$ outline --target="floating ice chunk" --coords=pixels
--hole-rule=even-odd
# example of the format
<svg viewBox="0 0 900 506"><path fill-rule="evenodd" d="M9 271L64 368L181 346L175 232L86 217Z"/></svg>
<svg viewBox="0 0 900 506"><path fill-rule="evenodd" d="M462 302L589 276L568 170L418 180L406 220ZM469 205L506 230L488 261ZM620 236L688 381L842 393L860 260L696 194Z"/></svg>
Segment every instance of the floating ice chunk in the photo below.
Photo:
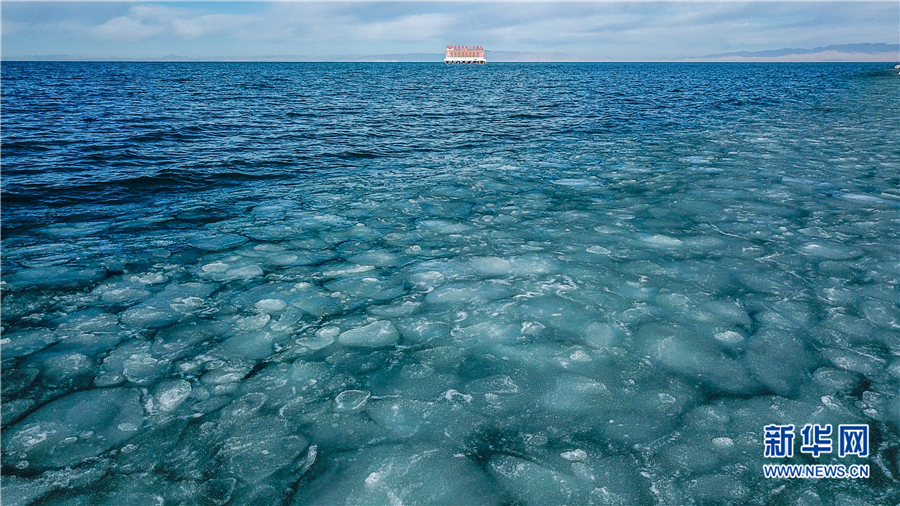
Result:
<svg viewBox="0 0 900 506"><path fill-rule="evenodd" d="M452 402L458 400L468 403L471 403L473 399L472 395L462 393L454 389L451 389L446 391L441 394L441 398Z"/></svg>
<svg viewBox="0 0 900 506"><path fill-rule="evenodd" d="M583 413L595 410L597 405L603 403L610 395L609 389L601 382L584 376L573 374L561 374L554 379L553 386L541 399L540 404L551 411L571 413Z"/></svg>
<svg viewBox="0 0 900 506"><path fill-rule="evenodd" d="M735 360L726 356L713 343L693 338L688 334L669 327L653 324L645 324L638 332L639 341L645 343L652 359L669 369L691 378L698 378L707 383L726 392L737 393L758 393L761 385L751 377L747 370Z"/></svg>
<svg viewBox="0 0 900 506"><path fill-rule="evenodd" d="M698 441L681 442L662 448L661 455L670 468L694 474L713 471L721 467L728 461L729 455L733 452L729 449L716 445L705 434L697 436Z"/></svg>
<svg viewBox="0 0 900 506"><path fill-rule="evenodd" d="M620 326L614 324L595 322L590 324L585 328L584 335L584 340L586 344L595 348L608 348L620 345L625 332Z"/></svg>
<svg viewBox="0 0 900 506"><path fill-rule="evenodd" d="M597 315L587 309L582 305L558 296L546 296L524 301L518 308L521 319L528 321L537 321L548 327L574 336L582 334L593 323Z"/></svg>
<svg viewBox="0 0 900 506"><path fill-rule="evenodd" d="M807 377L807 370L814 362L812 357L803 344L793 333L774 329L761 328L748 344L744 359L744 363L755 379L766 386L774 392L785 397L792 397L797 394L799 387Z"/></svg>
<svg viewBox="0 0 900 506"><path fill-rule="evenodd" d="M242 396L223 408L221 412L220 419L222 423L228 426L239 426L243 424L248 420L257 417L259 412L265 405L268 399L266 395L260 392L252 392Z"/></svg>
<svg viewBox="0 0 900 506"><path fill-rule="evenodd" d="M266 264L270 266L283 267L293 265L299 260L299 255L287 252L280 252L278 253L272 253L262 257L262 261Z"/></svg>
<svg viewBox="0 0 900 506"><path fill-rule="evenodd" d="M557 505L582 503L577 484L572 478L533 462L508 455L496 455L489 460L487 470L509 495L519 504L540 506L545 505Z"/></svg>
<svg viewBox="0 0 900 506"><path fill-rule="evenodd" d="M369 403L368 411L369 416L380 426L396 436L407 438L419 432L434 412L433 403L429 402L406 399L385 399Z"/></svg>
<svg viewBox="0 0 900 506"><path fill-rule="evenodd" d="M590 355L589 355L582 349L577 349L569 355L569 359L577 363L585 363L590 362L593 360Z"/></svg>
<svg viewBox="0 0 900 506"><path fill-rule="evenodd" d="M744 309L736 303L723 301L711 301L701 304L703 308L713 313L714 315L727 322L743 326L751 326L752 320Z"/></svg>
<svg viewBox="0 0 900 506"><path fill-rule="evenodd" d="M271 330L276 333L280 333L282 337L276 337L276 341L281 342L289 334L295 331L299 332L307 328L307 324L300 321L303 316L304 312L298 308L292 307L288 307L277 321L273 322L270 326ZM311 348L315 350L320 348ZM322 346L328 346L326 344Z"/></svg>
<svg viewBox="0 0 900 506"><path fill-rule="evenodd" d="M825 389L829 393L848 393L854 390L861 380L858 375L846 370L837 369L826 367L821 367L814 372L813 377L813 381Z"/></svg>
<svg viewBox="0 0 900 506"><path fill-rule="evenodd" d="M519 387L508 375L495 375L470 381L466 386L466 391L471 393L478 394L511 395L519 394Z"/></svg>
<svg viewBox="0 0 900 506"><path fill-rule="evenodd" d="M201 486L199 490L199 497L213 505L223 505L228 503L231 499L235 488L236 481L233 477L224 479L220 478L205 481Z"/></svg>
<svg viewBox="0 0 900 506"><path fill-rule="evenodd" d="M354 255L348 258L350 262L361 265L371 265L377 267L393 267L399 264L399 259L397 255L386 251L376 250L370 250L368 251Z"/></svg>
<svg viewBox="0 0 900 506"><path fill-rule="evenodd" d="M293 505L390 505L409 504L466 505L476 506L499 505L501 501L486 475L473 463L444 449L414 444L380 446L328 456L325 460L316 464L322 473L295 493Z"/></svg>
<svg viewBox="0 0 900 506"><path fill-rule="evenodd" d="M166 412L171 412L178 408L190 395L192 391L191 384L184 380L169 380L161 383L156 387L154 395L155 406L159 411Z"/></svg>
<svg viewBox="0 0 900 506"><path fill-rule="evenodd" d="M873 377L884 371L885 365L885 360L879 357L866 353L851 350L833 349L824 349L821 353L837 367L841 369L861 374L869 377Z"/></svg>
<svg viewBox="0 0 900 506"><path fill-rule="evenodd" d="M316 331L315 336L322 340L331 340L332 343L336 337L337 338L340 333L340 328L336 326L331 325L322 327Z"/></svg>
<svg viewBox="0 0 900 506"><path fill-rule="evenodd" d="M317 265L332 259L336 256L333 251L295 251L293 254L297 256L296 260L292 261L292 265L298 265L302 266Z"/></svg>
<svg viewBox="0 0 900 506"><path fill-rule="evenodd" d="M367 391L357 390L347 390L340 393L334 400L334 410L337 412L346 412L355 411L363 407L371 395L371 393Z"/></svg>
<svg viewBox="0 0 900 506"><path fill-rule="evenodd" d="M222 262L211 262L213 263L206 264L201 267L201 270L205 273L223 273L227 272L230 268L229 264Z"/></svg>
<svg viewBox="0 0 900 506"><path fill-rule="evenodd" d="M841 192L835 192L833 196L847 200L867 204L872 204L889 206L893 207L897 207L898 203L894 201L892 201L871 195L860 194Z"/></svg>
<svg viewBox="0 0 900 506"><path fill-rule="evenodd" d="M302 298L291 302L292 305L318 318L333 315L341 312L342 308L340 302L326 294L315 290L310 290L302 292Z"/></svg>
<svg viewBox="0 0 900 506"><path fill-rule="evenodd" d="M273 224L275 225L261 226L255 225L246 227L242 231L243 234L255 240L262 241L267 241L280 242L293 239L301 232L294 224Z"/></svg>
<svg viewBox="0 0 900 506"><path fill-rule="evenodd" d="M510 274L512 267L511 262L506 259L495 257L478 257L468 260L473 271L482 276L489 277L493 277L506 276Z"/></svg>
<svg viewBox="0 0 900 506"><path fill-rule="evenodd" d="M141 385L147 385L159 380L166 372L170 364L166 361L154 358L148 354L133 354L124 361L123 374L129 381Z"/></svg>
<svg viewBox="0 0 900 506"><path fill-rule="evenodd" d="M570 451L562 452L560 455L563 459L574 462L581 462L587 459L587 454L584 450L580 449Z"/></svg>
<svg viewBox="0 0 900 506"><path fill-rule="evenodd" d="M529 254L511 259L511 274L524 277L531 277L559 272L560 268L559 263L550 258L536 254Z"/></svg>
<svg viewBox="0 0 900 506"><path fill-rule="evenodd" d="M170 279L165 274L158 272L148 272L143 274L128 276L128 281L132 283L136 283L144 285L158 285L166 282Z"/></svg>
<svg viewBox="0 0 900 506"><path fill-rule="evenodd" d="M264 274L262 268L258 265L248 265L241 267L230 269L224 273L224 280L249 279L260 276Z"/></svg>
<svg viewBox="0 0 900 506"><path fill-rule="evenodd" d="M741 504L748 494L749 491L742 481L735 476L722 474L706 475L693 478L685 484L689 494L700 503Z"/></svg>
<svg viewBox="0 0 900 506"><path fill-rule="evenodd" d="M251 279L263 275L263 270L257 263L250 263L245 259L236 262L235 259L240 259L240 257L228 257L228 262L220 261L204 264L200 269L198 275L202 278L223 282L241 279Z"/></svg>
<svg viewBox="0 0 900 506"><path fill-rule="evenodd" d="M60 468L75 465L123 443L135 435L136 429L142 425L143 410L140 404L140 395L136 390L123 388L95 389L73 393L44 405L11 428L5 431L3 448L4 462L27 460L32 469Z"/></svg>
<svg viewBox="0 0 900 506"><path fill-rule="evenodd" d="M419 310L422 306L421 302L410 300L405 300L401 302L388 305L370 306L367 308L367 312L372 315L378 317L384 317L395 318L407 316Z"/></svg>
<svg viewBox="0 0 900 506"><path fill-rule="evenodd" d="M716 333L714 336L715 339L727 345L735 345L740 343L744 341L744 337L740 333L733 331L723 331L725 332Z"/></svg>
<svg viewBox="0 0 900 506"><path fill-rule="evenodd" d="M811 256L831 260L846 260L856 258L863 255L863 251L856 248L839 244L829 243L809 243L801 247L800 251L805 254Z"/></svg>
<svg viewBox="0 0 900 506"><path fill-rule="evenodd" d="M452 331L452 336L464 342L472 342L473 345L487 344L499 342L511 344L515 342L518 338L522 337L521 326L510 323L504 323L501 321L492 320Z"/></svg>
<svg viewBox="0 0 900 506"><path fill-rule="evenodd" d="M642 241L649 246L660 249L676 249L682 247L684 242L676 238L659 234L654 235L642 238Z"/></svg>
<svg viewBox="0 0 900 506"><path fill-rule="evenodd" d="M368 347L372 348L395 345L399 340L400 335L397 329L390 321L384 320L380 320L367 325L349 330L342 333L338 336L338 341L346 346L359 347Z"/></svg>
<svg viewBox="0 0 900 506"><path fill-rule="evenodd" d="M597 245L589 247L585 250L589 253L600 255L610 255L611 251L604 247Z"/></svg>
<svg viewBox="0 0 900 506"><path fill-rule="evenodd" d="M571 464L571 468L576 477L590 484L593 488L590 492L590 498L583 503L614 506L646 504L653 503L650 493L653 486L647 478L648 474L644 471L639 473L639 467L632 459L625 457L610 457L597 460L591 459L585 462L575 462Z"/></svg>
<svg viewBox="0 0 900 506"><path fill-rule="evenodd" d="M41 234L56 238L70 238L85 237L110 228L110 223L106 222L61 222L52 224L40 229Z"/></svg>
<svg viewBox="0 0 900 506"><path fill-rule="evenodd" d="M726 437L716 437L712 439L713 445L717 448L721 450L729 450L734 447L735 444L732 438Z"/></svg>
<svg viewBox="0 0 900 506"><path fill-rule="evenodd" d="M526 321L522 323L521 330L521 334L528 336L539 336L546 328L546 326L538 322Z"/></svg>
<svg viewBox="0 0 900 506"><path fill-rule="evenodd" d="M434 233L442 235L459 234L469 231L472 227L468 225L461 223L452 222L444 220L421 220L417 223L419 227Z"/></svg>
<svg viewBox="0 0 900 506"><path fill-rule="evenodd" d="M207 385L220 385L237 382L244 378L252 369L252 365L248 363L234 362L206 372L201 378L201 382Z"/></svg>
<svg viewBox="0 0 900 506"><path fill-rule="evenodd" d="M45 386L53 388L66 388L87 386L97 371L93 360L79 352L50 354L42 363L42 382Z"/></svg>
<svg viewBox="0 0 900 506"><path fill-rule="evenodd" d="M2 372L2 390L4 395L12 397L31 386L40 373L39 369L31 367L21 367L17 368L4 368Z"/></svg>
<svg viewBox="0 0 900 506"><path fill-rule="evenodd" d="M431 270L431 271L416 273L410 276L410 281L418 290L429 291L444 283L445 277L441 272Z"/></svg>
<svg viewBox="0 0 900 506"><path fill-rule="evenodd" d="M259 330L265 327L272 318L269 314L262 313L256 315L245 317L238 320L235 324L235 328L239 331L247 332L250 331Z"/></svg>
<svg viewBox="0 0 900 506"><path fill-rule="evenodd" d="M426 364L416 363L418 364L409 364L404 366L401 371L401 376L408 379L421 379L429 377L434 374L434 368Z"/></svg>
<svg viewBox="0 0 900 506"><path fill-rule="evenodd" d="M900 328L900 310L890 305L888 302L879 300L867 300L861 304L861 309L863 314L870 323L883 328L893 330Z"/></svg>
<svg viewBox="0 0 900 506"><path fill-rule="evenodd" d="M257 302L254 306L255 309L261 313L270 314L277 313L285 309L287 303L280 299L264 299Z"/></svg>
<svg viewBox="0 0 900 506"><path fill-rule="evenodd" d="M233 249L246 243L250 240L245 237L234 234L224 234L220 235L205 235L192 239L189 244L199 249L212 252L218 252Z"/></svg>
<svg viewBox="0 0 900 506"><path fill-rule="evenodd" d="M2 405L2 425L7 426L17 421L28 411L34 406L35 402L33 399L22 398L20 399L16 399L4 401Z"/></svg>
<svg viewBox="0 0 900 506"><path fill-rule="evenodd" d="M272 355L275 336L269 332L261 331L250 332L236 335L226 340L213 350L212 354L216 356L230 359L251 360L261 360L267 358Z"/></svg>
<svg viewBox="0 0 900 506"><path fill-rule="evenodd" d="M302 436L291 432L281 419L270 416L253 419L246 423L240 424L239 432L225 440L219 453L227 472L249 483L258 483L292 463L308 446L307 440Z"/></svg>
<svg viewBox="0 0 900 506"><path fill-rule="evenodd" d="M348 277L328 282L325 287L330 291L344 293L357 297L370 298L376 300L387 300L395 298L403 294L404 291L402 287L391 281L384 281L374 277Z"/></svg>
<svg viewBox="0 0 900 506"><path fill-rule="evenodd" d="M349 265L341 268L329 270L322 273L325 278L333 278L354 275L375 270L375 266L371 265Z"/></svg>
<svg viewBox="0 0 900 506"><path fill-rule="evenodd" d="M86 333L117 332L120 330L118 326L118 317L99 308L90 308L85 310L68 314L57 321L59 325L58 329L66 331L66 333Z"/></svg>
<svg viewBox="0 0 900 506"><path fill-rule="evenodd" d="M208 296L216 286L205 283L191 283L177 284L173 283L167 286L162 292L142 303L122 313L121 318L122 323L133 327L144 328L159 328L168 326L176 322L183 317L183 311L191 312L202 306L202 299Z"/></svg>
<svg viewBox="0 0 900 506"><path fill-rule="evenodd" d="M593 226L593 230L599 233L611 235L621 234L627 230L606 225L599 225L594 227Z"/></svg>
<svg viewBox="0 0 900 506"><path fill-rule="evenodd" d="M310 337L302 337L294 341L299 345L308 348L313 351L317 351L332 345L334 342L334 338L329 336L320 337L317 335Z"/></svg>
<svg viewBox="0 0 900 506"><path fill-rule="evenodd" d="M213 339L229 331L230 325L223 321L207 321L203 322L191 322L173 326L157 333L153 342L151 349L155 355L165 357L170 361L191 353L196 353L195 346L207 340Z"/></svg>
<svg viewBox="0 0 900 506"><path fill-rule="evenodd" d="M130 305L144 300L150 297L151 293L147 290L142 285L120 280L112 283L108 282L103 283L93 290L93 294L99 295L101 301L108 304L125 305Z"/></svg>
<svg viewBox="0 0 900 506"><path fill-rule="evenodd" d="M693 309L693 304L690 298L678 293L659 293L655 300L659 306L670 310L674 310L681 313L691 313Z"/></svg>
<svg viewBox="0 0 900 506"><path fill-rule="evenodd" d="M276 310L275 306L280 306L279 300L288 305L294 300L302 298L307 289L299 289L287 283L278 282L259 283L249 288L225 292L234 306L257 312L276 312L284 309Z"/></svg>
<svg viewBox="0 0 900 506"><path fill-rule="evenodd" d="M176 297L171 304L169 304L170 309L179 313L188 314L196 311L202 308L205 299L198 297L186 297L184 298Z"/></svg>
<svg viewBox="0 0 900 506"><path fill-rule="evenodd" d="M3 478L3 498L4 504L19 506L23 506L33 504L38 504L38 500L44 497L55 489L56 485L50 479L38 478L22 478L18 476L10 474L6 474Z"/></svg>
<svg viewBox="0 0 900 506"><path fill-rule="evenodd" d="M600 184L597 180L585 178L563 178L552 181L553 184L570 187L576 188L587 187L594 187Z"/></svg>
<svg viewBox="0 0 900 506"><path fill-rule="evenodd" d="M95 377L94 384L98 387L102 388L106 387L110 387L119 385L125 381L124 375L118 373L110 372L102 372Z"/></svg>
<svg viewBox="0 0 900 506"><path fill-rule="evenodd" d="M104 268L86 268L82 269L63 266L53 266L55 267L31 268L23 269L13 273L4 275L4 280L9 288L14 290L27 289L47 289L78 288L87 286L103 280L107 274Z"/></svg>
<svg viewBox="0 0 900 506"><path fill-rule="evenodd" d="M155 300L150 303L146 303L132 308L122 313L121 317L121 321L125 324L133 327L150 329L166 327L178 321L181 317L181 315L167 307L161 307L165 301Z"/></svg>
<svg viewBox="0 0 900 506"><path fill-rule="evenodd" d="M433 304L449 304L453 305L462 304L467 304L503 298L509 295L509 288L504 284L493 282L478 282L474 283L457 283L443 286L432 291L426 295L426 302Z"/></svg>
<svg viewBox="0 0 900 506"><path fill-rule="evenodd" d="M33 330L26 330L7 334L3 333L2 349L2 354L4 359L26 356L44 349L60 340L59 336L46 329L37 329Z"/></svg>
<svg viewBox="0 0 900 506"><path fill-rule="evenodd" d="M399 323L399 329L403 336L404 340L415 343L421 343L431 341L442 341L450 336L451 332L451 327L446 323L425 318L417 319L402 319Z"/></svg>

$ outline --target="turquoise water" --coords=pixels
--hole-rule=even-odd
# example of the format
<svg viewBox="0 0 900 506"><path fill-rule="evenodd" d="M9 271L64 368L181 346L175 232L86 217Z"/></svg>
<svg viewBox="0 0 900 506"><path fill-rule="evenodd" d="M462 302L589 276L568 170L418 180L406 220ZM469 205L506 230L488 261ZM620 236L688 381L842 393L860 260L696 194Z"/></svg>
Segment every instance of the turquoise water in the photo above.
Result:
<svg viewBox="0 0 900 506"><path fill-rule="evenodd" d="M2 69L2 492L4 505L299 504L893 504L898 502L900 308L897 295L900 208L898 78L888 64L497 64L461 67L438 64L189 64L4 62ZM802 454L800 429L806 424L832 425L836 451L838 425L868 425L868 457ZM868 464L871 476L859 479L766 479L763 464ZM765 425L795 425L794 457L765 458Z"/></svg>

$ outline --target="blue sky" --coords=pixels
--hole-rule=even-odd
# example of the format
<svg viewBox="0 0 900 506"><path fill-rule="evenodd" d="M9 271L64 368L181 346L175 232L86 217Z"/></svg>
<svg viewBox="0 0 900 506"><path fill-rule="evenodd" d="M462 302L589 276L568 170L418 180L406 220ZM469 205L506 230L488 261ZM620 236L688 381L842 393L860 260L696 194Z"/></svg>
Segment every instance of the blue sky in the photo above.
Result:
<svg viewBox="0 0 900 506"><path fill-rule="evenodd" d="M586 59L630 61L635 60L664 60L738 51L758 51L789 47L804 48L857 43L897 43L900 38L900 2L875 2L545 2L181 2L28 2L4 0L0 6L2 18L2 58L16 59L38 55L66 55L86 59L158 59L172 54L195 59L253 59L276 56L404 54L409 53L441 53L445 44L479 44L490 50L541 53L562 53Z"/></svg>

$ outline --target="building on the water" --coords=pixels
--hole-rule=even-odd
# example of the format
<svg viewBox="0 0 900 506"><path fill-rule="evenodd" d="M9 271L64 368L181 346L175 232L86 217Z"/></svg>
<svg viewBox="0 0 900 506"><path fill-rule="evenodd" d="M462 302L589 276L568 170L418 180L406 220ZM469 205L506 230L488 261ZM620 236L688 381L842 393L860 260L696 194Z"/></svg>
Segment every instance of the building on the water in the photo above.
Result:
<svg viewBox="0 0 900 506"><path fill-rule="evenodd" d="M487 62L484 56L485 51L483 46L447 46L446 49L444 63L449 64L483 64Z"/></svg>

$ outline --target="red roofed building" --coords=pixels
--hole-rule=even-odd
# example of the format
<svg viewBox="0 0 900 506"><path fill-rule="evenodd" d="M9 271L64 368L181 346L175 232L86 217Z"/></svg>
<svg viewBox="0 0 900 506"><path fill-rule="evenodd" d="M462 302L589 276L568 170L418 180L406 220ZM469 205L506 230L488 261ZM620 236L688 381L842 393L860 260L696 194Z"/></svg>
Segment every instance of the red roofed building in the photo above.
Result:
<svg viewBox="0 0 900 506"><path fill-rule="evenodd" d="M444 63L449 64L483 64L487 62L484 56L485 52L483 46L447 46L446 49Z"/></svg>

